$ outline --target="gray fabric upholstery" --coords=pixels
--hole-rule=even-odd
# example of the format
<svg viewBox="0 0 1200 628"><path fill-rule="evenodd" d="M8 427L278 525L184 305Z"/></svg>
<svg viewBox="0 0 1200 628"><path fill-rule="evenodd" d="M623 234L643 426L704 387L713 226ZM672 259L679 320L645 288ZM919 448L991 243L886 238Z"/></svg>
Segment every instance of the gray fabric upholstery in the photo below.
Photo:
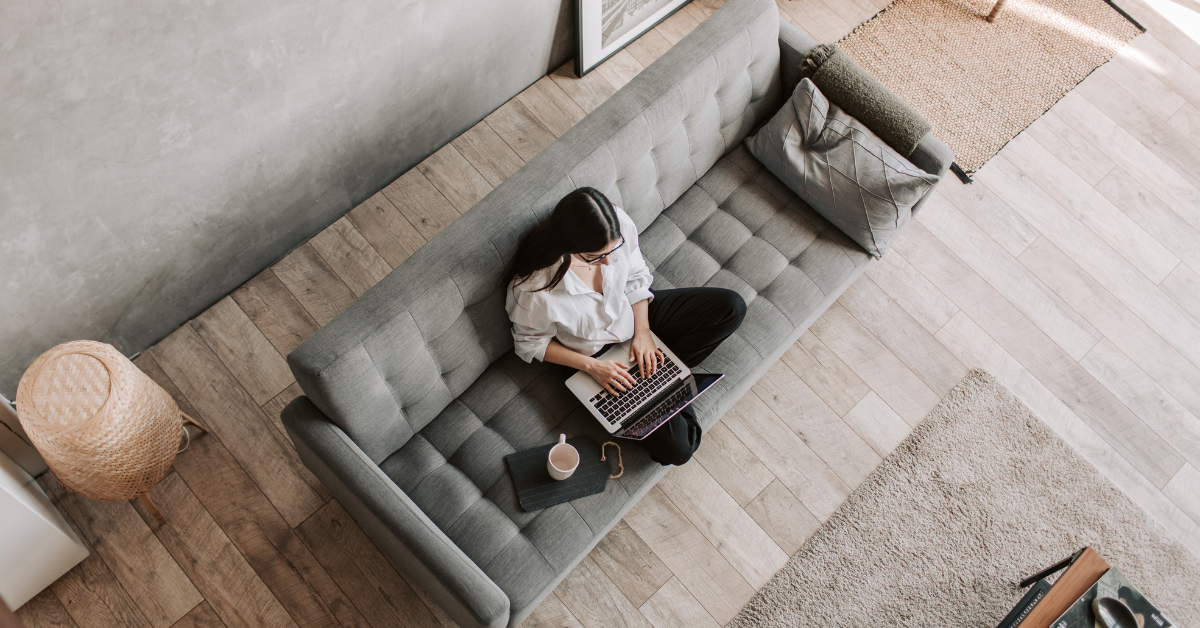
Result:
<svg viewBox="0 0 1200 628"><path fill-rule="evenodd" d="M698 370L728 374L696 407L702 425L710 427L867 266L871 258L770 174L740 144L746 135L781 105L777 8L772 0L731 0L727 4L287 357L305 395L286 407L282 420L303 460L383 550L462 626L517 626L665 472L636 446L624 446L625 475L599 494L529 514L519 510L503 455L552 441L559 432L602 439L606 436L562 384L569 372L555 365L522 363L515 355L498 279L519 238L566 193L580 186L596 186L630 214L641 230L642 249L655 274L655 288L712 284L736 289L749 303L746 321Z"/></svg>
<svg viewBox="0 0 1200 628"><path fill-rule="evenodd" d="M810 80L804 78L790 99L757 134L745 140L750 151L797 194L876 258L886 251L889 241L910 221L912 208L940 180L910 163L863 125L826 99Z"/></svg>
<svg viewBox="0 0 1200 628"><path fill-rule="evenodd" d="M802 78L799 66L817 44L801 30L787 22L780 20L778 37L780 49L780 68L781 86L784 94L791 94Z"/></svg>
<svg viewBox="0 0 1200 628"><path fill-rule="evenodd" d="M861 122L901 155L907 157L914 151L921 138L931 131L932 125L918 112L860 66L854 60L831 44L819 44L812 49L800 66L801 78L810 78L822 93L848 114Z"/></svg>

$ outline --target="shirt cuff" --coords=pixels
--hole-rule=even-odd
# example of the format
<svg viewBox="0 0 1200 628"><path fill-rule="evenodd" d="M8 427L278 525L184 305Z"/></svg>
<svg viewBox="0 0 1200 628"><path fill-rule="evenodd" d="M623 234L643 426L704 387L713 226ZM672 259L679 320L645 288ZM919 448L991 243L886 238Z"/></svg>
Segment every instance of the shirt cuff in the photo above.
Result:
<svg viewBox="0 0 1200 628"><path fill-rule="evenodd" d="M627 297L630 304L635 304L643 300L652 301L654 296L649 288L642 288L628 293Z"/></svg>

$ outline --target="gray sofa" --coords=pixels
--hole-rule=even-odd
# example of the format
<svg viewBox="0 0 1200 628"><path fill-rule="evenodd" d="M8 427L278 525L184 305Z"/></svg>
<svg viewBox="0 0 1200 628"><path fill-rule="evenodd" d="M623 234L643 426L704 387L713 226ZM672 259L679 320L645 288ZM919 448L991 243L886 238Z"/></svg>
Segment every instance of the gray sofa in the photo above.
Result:
<svg viewBox="0 0 1200 628"><path fill-rule="evenodd" d="M708 285L736 289L749 305L743 326L697 370L727 374L714 390L698 402L697 415L709 428L864 270L873 258L819 216L752 158L741 141L776 110L798 82L797 64L813 42L779 19L774 0L732 0L611 98L527 164L291 354L287 360L305 394L284 409L282 420L305 464L324 482L378 546L462 627L518 625L603 536L667 472L634 446L624 448L625 474L603 493L529 514L520 510L503 455L553 441L559 432L607 440L597 424L565 388L566 369L542 363L526 364L514 356L500 275L519 238L572 189L589 185L604 192L639 224L643 252L655 275L654 288ZM928 172L944 175L953 157L942 142L927 135L910 160Z"/></svg>

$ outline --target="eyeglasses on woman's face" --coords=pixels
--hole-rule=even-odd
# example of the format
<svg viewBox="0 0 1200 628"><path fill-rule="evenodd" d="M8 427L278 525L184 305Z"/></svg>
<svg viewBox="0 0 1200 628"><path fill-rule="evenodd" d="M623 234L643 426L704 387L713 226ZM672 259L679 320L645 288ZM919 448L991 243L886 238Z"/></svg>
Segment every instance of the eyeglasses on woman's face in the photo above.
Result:
<svg viewBox="0 0 1200 628"><path fill-rule="evenodd" d="M588 254L579 254L580 258L589 265L594 265L600 263L605 259L621 248L625 242L623 236L614 247L605 253L591 258Z"/></svg>

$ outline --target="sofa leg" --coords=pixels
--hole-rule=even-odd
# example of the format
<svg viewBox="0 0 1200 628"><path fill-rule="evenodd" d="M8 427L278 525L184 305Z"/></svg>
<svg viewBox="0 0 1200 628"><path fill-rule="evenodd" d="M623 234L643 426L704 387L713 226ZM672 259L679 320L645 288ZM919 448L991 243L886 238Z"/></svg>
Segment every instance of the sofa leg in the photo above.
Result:
<svg viewBox="0 0 1200 628"><path fill-rule="evenodd" d="M998 14L1002 8L1006 0L997 0L986 19L989 23L994 22Z"/></svg>

